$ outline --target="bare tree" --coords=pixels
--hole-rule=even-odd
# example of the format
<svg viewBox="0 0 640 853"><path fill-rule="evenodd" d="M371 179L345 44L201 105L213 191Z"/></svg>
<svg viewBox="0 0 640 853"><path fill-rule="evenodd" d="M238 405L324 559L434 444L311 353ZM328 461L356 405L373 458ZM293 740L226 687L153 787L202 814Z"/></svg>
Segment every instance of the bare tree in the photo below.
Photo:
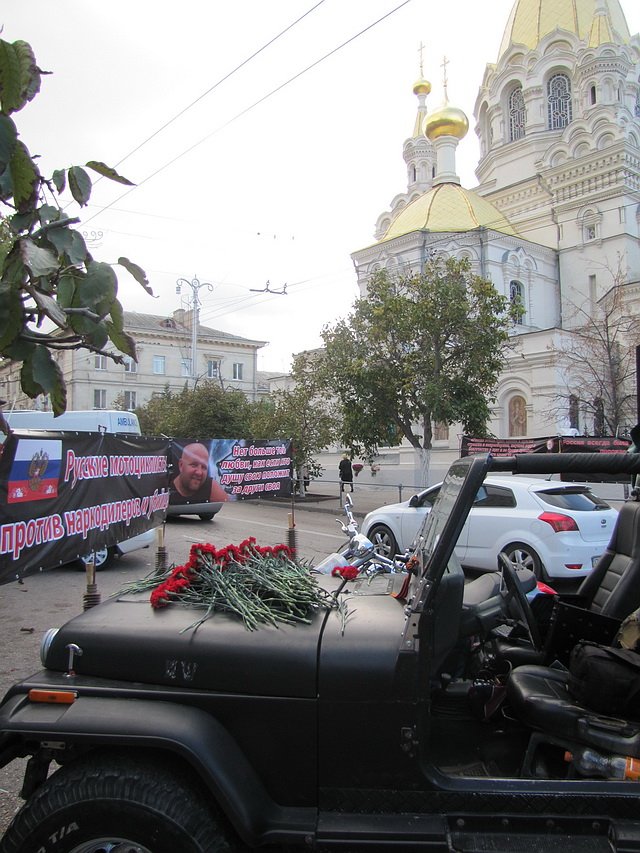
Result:
<svg viewBox="0 0 640 853"><path fill-rule="evenodd" d="M557 365L563 376L565 389L555 394L549 413L555 417L568 417L569 425L582 433L598 435L622 435L635 422L637 402L636 385L635 352L640 339L638 319L629 309L629 286L626 273L618 263L618 268L610 271L613 285L600 300L580 306L573 305L573 313L566 317L571 328L563 334L563 344L557 356Z"/></svg>

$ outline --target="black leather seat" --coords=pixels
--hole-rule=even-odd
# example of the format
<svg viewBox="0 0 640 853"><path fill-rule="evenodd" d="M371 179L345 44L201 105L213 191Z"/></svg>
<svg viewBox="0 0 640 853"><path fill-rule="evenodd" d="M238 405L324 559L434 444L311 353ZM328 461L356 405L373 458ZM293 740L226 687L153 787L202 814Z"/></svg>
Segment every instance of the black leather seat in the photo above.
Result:
<svg viewBox="0 0 640 853"><path fill-rule="evenodd" d="M512 715L531 728L533 732L522 770L523 776L534 775L532 769L535 763L535 753L541 743L557 744L570 751L576 751L580 747L590 747L600 752L640 758L640 721L619 719L606 716L591 710L573 699L569 691L569 672L544 666L526 665L517 668L512 672L507 685L507 702Z"/></svg>
<svg viewBox="0 0 640 853"><path fill-rule="evenodd" d="M551 619L543 649L535 650L527 642L506 640L500 640L497 644L497 654L506 658L515 666L522 664L540 664L553 661L558 655L562 660L579 639L592 639L598 642L609 642L615 634L618 622L640 607L640 501L635 497L622 505L608 546L595 568L584 580L575 595L561 596L556 609L556 616Z"/></svg>
<svg viewBox="0 0 640 853"><path fill-rule="evenodd" d="M513 669L507 687L507 698L512 714L533 731L523 769L523 775L531 775L537 747L542 742L561 744L571 751L577 746L587 746L612 754L640 757L640 721L612 718L591 710L573 698L569 690L569 674L566 669L527 664ZM619 514L609 546L594 570L581 585L579 593L585 612L621 620L640 606L640 502L635 499L624 504ZM547 656L553 656L553 649L547 644Z"/></svg>
<svg viewBox="0 0 640 853"><path fill-rule="evenodd" d="M583 581L578 591L578 596L583 607L610 617L623 619L640 606L640 500L632 499L624 503L619 513L609 545L594 569Z"/></svg>

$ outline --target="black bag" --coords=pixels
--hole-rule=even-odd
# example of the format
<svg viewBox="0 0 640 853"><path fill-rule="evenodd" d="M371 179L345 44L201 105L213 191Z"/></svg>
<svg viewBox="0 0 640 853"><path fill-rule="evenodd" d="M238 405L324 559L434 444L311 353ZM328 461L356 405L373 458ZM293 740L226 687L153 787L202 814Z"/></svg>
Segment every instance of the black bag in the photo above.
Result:
<svg viewBox="0 0 640 853"><path fill-rule="evenodd" d="M584 706L597 712L609 715L620 715L626 718L640 718L640 654L631 650L599 645L590 641L579 641L571 652L569 668L570 675L568 685L569 693Z"/></svg>

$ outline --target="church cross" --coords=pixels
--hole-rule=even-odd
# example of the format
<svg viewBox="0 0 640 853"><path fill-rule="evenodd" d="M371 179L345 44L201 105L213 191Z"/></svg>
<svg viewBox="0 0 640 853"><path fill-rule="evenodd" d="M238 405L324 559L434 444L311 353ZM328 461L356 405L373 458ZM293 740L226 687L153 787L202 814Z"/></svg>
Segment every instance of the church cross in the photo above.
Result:
<svg viewBox="0 0 640 853"><path fill-rule="evenodd" d="M443 81L444 97L446 102L448 102L448 87L447 66L449 63L449 61L445 55L441 64L441 66L443 69Z"/></svg>

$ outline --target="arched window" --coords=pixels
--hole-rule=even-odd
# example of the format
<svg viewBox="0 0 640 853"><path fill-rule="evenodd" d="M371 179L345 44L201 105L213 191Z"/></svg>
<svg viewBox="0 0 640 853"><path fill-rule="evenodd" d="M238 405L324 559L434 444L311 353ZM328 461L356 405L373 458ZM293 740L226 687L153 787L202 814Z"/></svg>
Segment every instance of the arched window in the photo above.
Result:
<svg viewBox="0 0 640 853"><path fill-rule="evenodd" d="M510 141L515 141L524 137L525 133L526 112L523 94L521 86L517 86L511 93L509 97L509 119Z"/></svg>
<svg viewBox="0 0 640 853"><path fill-rule="evenodd" d="M433 436L434 440L444 441L449 439L449 426L446 422L436 421L433 426Z"/></svg>
<svg viewBox="0 0 640 853"><path fill-rule="evenodd" d="M572 394L569 399L569 425L571 429L579 430L580 427L579 422L579 400L577 396Z"/></svg>
<svg viewBox="0 0 640 853"><path fill-rule="evenodd" d="M640 87L636 93L636 100L635 104L634 113L636 117L640 117Z"/></svg>
<svg viewBox="0 0 640 853"><path fill-rule="evenodd" d="M561 129L567 126L572 119L571 98L571 86L569 78L566 74L561 73L557 73L549 79L547 86L548 129L552 130Z"/></svg>
<svg viewBox="0 0 640 853"><path fill-rule="evenodd" d="M597 100L596 85L591 85L590 90L590 103L591 105L595 105Z"/></svg>
<svg viewBox="0 0 640 853"><path fill-rule="evenodd" d="M525 398L519 395L511 398L509 402L508 410L509 418L509 437L522 437L527 435L527 418L526 403Z"/></svg>
<svg viewBox="0 0 640 853"><path fill-rule="evenodd" d="M600 398L596 398L593 403L594 411L594 427L593 425L594 435L600 437L605 435L605 420L604 401Z"/></svg>
<svg viewBox="0 0 640 853"><path fill-rule="evenodd" d="M524 288L521 282L512 279L509 286L509 298L511 305L517 307L517 314L515 320L516 324L522 324L524 320Z"/></svg>

